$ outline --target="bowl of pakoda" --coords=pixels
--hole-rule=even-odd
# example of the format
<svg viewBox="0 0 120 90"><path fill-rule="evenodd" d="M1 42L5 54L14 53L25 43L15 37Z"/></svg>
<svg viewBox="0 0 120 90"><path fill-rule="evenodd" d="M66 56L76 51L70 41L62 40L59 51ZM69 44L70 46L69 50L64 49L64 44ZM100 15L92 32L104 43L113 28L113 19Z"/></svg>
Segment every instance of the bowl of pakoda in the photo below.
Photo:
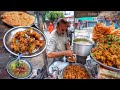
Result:
<svg viewBox="0 0 120 90"><path fill-rule="evenodd" d="M113 70L116 71L120 71L120 38L119 38L114 35L111 34L107 35L100 39L99 41L94 48L93 47L90 53L90 55L93 59L95 61L102 66L107 69Z"/></svg>
<svg viewBox="0 0 120 90"><path fill-rule="evenodd" d="M20 27L15 27L7 31L4 36L3 41L5 48L12 54L18 56L18 53L23 55L21 56L24 57L32 57L36 56L40 54L45 50L47 41L45 40L47 40L45 35L39 30L37 28L31 27L27 26L29 27L18 26Z"/></svg>
<svg viewBox="0 0 120 90"><path fill-rule="evenodd" d="M80 64L76 63L73 63L65 67L62 74L63 74L63 79L91 79L92 78L90 74L84 66Z"/></svg>

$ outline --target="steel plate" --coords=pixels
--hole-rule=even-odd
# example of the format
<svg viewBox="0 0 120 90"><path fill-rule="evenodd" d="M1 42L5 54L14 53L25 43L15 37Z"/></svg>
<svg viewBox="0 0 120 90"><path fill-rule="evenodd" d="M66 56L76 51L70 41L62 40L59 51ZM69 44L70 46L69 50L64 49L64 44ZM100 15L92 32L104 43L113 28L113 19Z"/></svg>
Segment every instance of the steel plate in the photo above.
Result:
<svg viewBox="0 0 120 90"><path fill-rule="evenodd" d="M13 52L10 47L12 37L13 37L16 32L23 31L29 28L33 28L33 30L39 33L40 35L41 33L41 35L40 39L45 41L45 44L40 48L34 52L30 55L26 53L22 53L22 57L33 57L38 55L42 53L46 48L47 40L45 34L44 34L39 30L37 28L26 26L27 27L17 26L19 27L15 27L11 29L6 32L3 38L3 42L6 49L12 54L18 56L18 53Z"/></svg>

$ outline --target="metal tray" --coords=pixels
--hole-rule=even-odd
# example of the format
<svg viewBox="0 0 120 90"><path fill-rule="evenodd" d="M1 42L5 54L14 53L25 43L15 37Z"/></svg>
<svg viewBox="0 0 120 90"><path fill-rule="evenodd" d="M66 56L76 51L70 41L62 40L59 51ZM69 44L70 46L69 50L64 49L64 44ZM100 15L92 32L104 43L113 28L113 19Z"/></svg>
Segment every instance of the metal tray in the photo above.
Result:
<svg viewBox="0 0 120 90"><path fill-rule="evenodd" d="M120 69L113 67L108 66L95 59L91 54L91 50L90 52L90 56L95 62L99 64L105 68L109 70L120 72Z"/></svg>
<svg viewBox="0 0 120 90"><path fill-rule="evenodd" d="M39 30L37 28L26 26L27 27L19 26L17 27L15 27L11 29L6 32L3 38L3 43L6 49L12 54L16 56L18 56L18 53L13 52L10 47L12 37L13 37L16 32L23 31L29 28L33 28L33 30L39 33L40 35L41 33L41 39L45 41L45 42L44 46L43 46L30 55L25 53L24 54L22 53L23 54L22 57L33 57L38 55L42 53L46 48L47 40L45 34L44 34Z"/></svg>

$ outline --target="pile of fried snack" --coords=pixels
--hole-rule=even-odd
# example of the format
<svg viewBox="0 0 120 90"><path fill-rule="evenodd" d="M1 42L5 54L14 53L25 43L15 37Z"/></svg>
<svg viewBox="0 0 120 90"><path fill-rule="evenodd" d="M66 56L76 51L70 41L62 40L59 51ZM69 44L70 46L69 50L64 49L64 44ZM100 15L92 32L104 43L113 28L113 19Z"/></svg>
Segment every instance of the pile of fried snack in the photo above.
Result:
<svg viewBox="0 0 120 90"><path fill-rule="evenodd" d="M117 68L120 68L120 31L119 27L118 29L115 29L114 25L106 26L104 26L106 25L102 23L98 23L94 28L93 33L93 37L92 39L97 43L96 46L97 47L92 48L91 55L97 60L105 65Z"/></svg>
<svg viewBox="0 0 120 90"><path fill-rule="evenodd" d="M64 71L63 74L63 78L66 79L90 79L89 75L86 70L82 67L78 65L74 65L70 64L72 65L67 66Z"/></svg>
<svg viewBox="0 0 120 90"><path fill-rule="evenodd" d="M105 36L110 34L114 35L118 37L120 37L120 28L116 29L115 30L115 26L113 24L109 26L107 26L103 23L97 23L95 27L93 29L92 38L95 42L99 42L99 39L104 37Z"/></svg>
<svg viewBox="0 0 120 90"><path fill-rule="evenodd" d="M37 49L38 49L42 47L45 43L45 41L44 40L40 40L41 38L41 34L40 34L33 30L33 28L28 28L30 29L27 29L23 31L19 31L16 33L15 34L12 39L11 42L11 46L10 47L14 52L19 53L24 53L29 52L27 53L32 54L36 48Z"/></svg>

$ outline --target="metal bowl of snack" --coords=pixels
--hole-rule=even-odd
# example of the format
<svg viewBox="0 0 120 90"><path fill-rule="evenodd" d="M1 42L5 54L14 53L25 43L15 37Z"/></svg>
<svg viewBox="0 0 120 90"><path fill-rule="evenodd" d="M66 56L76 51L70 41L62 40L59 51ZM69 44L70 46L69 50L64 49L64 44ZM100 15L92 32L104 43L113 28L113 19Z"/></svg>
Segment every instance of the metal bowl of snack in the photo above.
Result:
<svg viewBox="0 0 120 90"><path fill-rule="evenodd" d="M27 26L29 27L17 26L19 27L15 27L11 29L6 32L3 38L3 42L6 49L12 54L18 56L18 53L21 53L22 55L22 57L32 57L36 56L40 54L45 50L47 42L46 36L39 30L37 28L31 27Z"/></svg>
<svg viewBox="0 0 120 90"><path fill-rule="evenodd" d="M120 38L118 38L114 35L110 34L112 35L107 35L103 37L105 38L101 38L99 42L97 43L95 47L91 49L90 55L92 59L105 68L111 70L115 71L120 72Z"/></svg>
<svg viewBox="0 0 120 90"><path fill-rule="evenodd" d="M105 68L109 70L116 71L116 72L120 72L120 69L110 66L104 64L93 57L93 53L90 52L90 55L93 60L100 65Z"/></svg>
<svg viewBox="0 0 120 90"><path fill-rule="evenodd" d="M13 78L22 79L26 79L30 77L32 73L32 66L31 65L27 60L23 59L18 60L14 59L13 59L9 61L7 65L7 71Z"/></svg>
<svg viewBox="0 0 120 90"><path fill-rule="evenodd" d="M33 25L35 21L35 17L31 14L27 12L23 11L8 11L4 12L1 16L1 20L8 25L13 27L22 26L32 26Z"/></svg>
<svg viewBox="0 0 120 90"><path fill-rule="evenodd" d="M90 73L88 71L85 66L79 63L80 64L76 63L73 63L65 67L62 73L63 77L63 79L92 79L92 77Z"/></svg>

